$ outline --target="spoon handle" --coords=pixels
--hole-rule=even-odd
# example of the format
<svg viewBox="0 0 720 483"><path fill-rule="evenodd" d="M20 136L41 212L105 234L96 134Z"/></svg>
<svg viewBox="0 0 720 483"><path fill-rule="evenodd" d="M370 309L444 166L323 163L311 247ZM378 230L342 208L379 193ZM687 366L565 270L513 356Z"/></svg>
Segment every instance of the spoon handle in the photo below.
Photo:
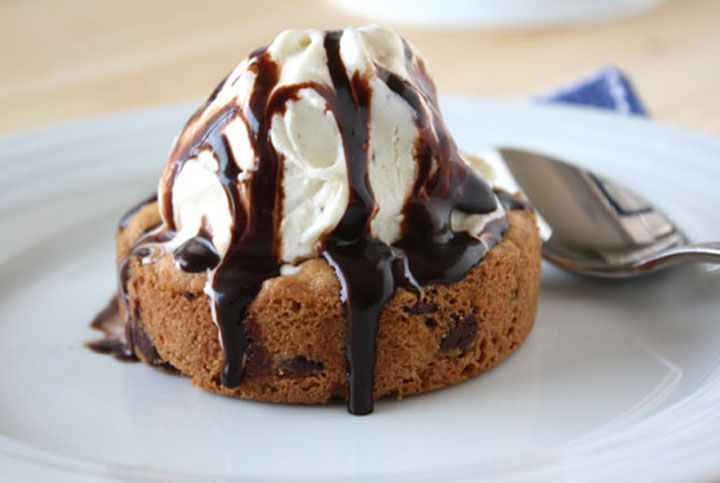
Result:
<svg viewBox="0 0 720 483"><path fill-rule="evenodd" d="M687 245L668 249L657 254L650 259L645 261L637 268L644 271L655 268L660 265L667 265L679 263L705 263L720 264L720 242L706 242Z"/></svg>

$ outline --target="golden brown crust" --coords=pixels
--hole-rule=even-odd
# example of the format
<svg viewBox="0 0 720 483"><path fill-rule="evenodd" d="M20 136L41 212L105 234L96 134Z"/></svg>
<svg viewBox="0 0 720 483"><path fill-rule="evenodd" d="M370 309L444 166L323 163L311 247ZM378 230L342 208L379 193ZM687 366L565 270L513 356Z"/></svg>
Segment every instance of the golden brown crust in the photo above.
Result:
<svg viewBox="0 0 720 483"><path fill-rule="evenodd" d="M340 286L332 268L321 258L305 262L297 273L267 280L250 308L246 323L250 343L243 384L232 391L219 383L223 357L217 329L212 320L207 296L203 292L206 275L185 273L175 268L171 256L165 255L155 264L142 265L137 261L132 262L128 287L131 313L136 313L161 357L203 389L244 398L275 402L298 403L324 403L334 398L347 399L344 316L340 300ZM429 285L419 295L400 288L382 310L378 329L374 397L410 395L445 387L475 376L504 360L520 346L532 328L536 312L540 273L540 243L533 214L527 211L509 211L510 228L506 235L464 279L447 285ZM143 230L160 222L156 203L143 208L118 236L118 255L122 256Z"/></svg>

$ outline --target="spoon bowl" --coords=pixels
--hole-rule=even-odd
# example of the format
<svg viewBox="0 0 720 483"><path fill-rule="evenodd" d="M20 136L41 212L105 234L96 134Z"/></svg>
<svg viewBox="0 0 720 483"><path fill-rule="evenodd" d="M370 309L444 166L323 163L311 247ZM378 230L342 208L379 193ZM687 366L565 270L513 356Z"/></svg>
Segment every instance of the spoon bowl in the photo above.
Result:
<svg viewBox="0 0 720 483"><path fill-rule="evenodd" d="M720 242L691 244L683 233L668 217L646 200L616 182L561 160L538 153L508 148L499 148L498 153L522 191L552 231L543 244L543 257L558 266L571 272L600 277L630 277L644 274L684 262L720 263Z"/></svg>

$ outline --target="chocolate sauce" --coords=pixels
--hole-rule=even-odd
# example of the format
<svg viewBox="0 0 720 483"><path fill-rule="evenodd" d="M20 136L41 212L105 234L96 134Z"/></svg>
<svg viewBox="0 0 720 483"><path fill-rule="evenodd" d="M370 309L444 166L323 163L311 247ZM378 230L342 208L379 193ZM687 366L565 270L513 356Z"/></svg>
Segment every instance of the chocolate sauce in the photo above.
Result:
<svg viewBox="0 0 720 483"><path fill-rule="evenodd" d="M92 328L103 332L104 337L86 343L87 347L96 352L105 354L109 354L120 360L129 361L136 361L138 360L133 351L131 351L125 340L124 334L125 328L125 321L120 315L117 295L110 300L106 307L94 318L90 325Z"/></svg>
<svg viewBox="0 0 720 483"><path fill-rule="evenodd" d="M341 30L326 33L324 44L329 71L336 96L328 100L342 137L350 189L350 197L346 212L333 232L326 238L324 255L336 272L342 286L342 302L346 319L346 351L348 363L349 400L348 407L352 414L367 414L372 412L377 323L381 309L395 291L393 272L394 256L389 246L371 237L369 231L370 216L375 205L373 193L369 183L367 154L371 90L367 81L357 73L350 80L340 55Z"/></svg>
<svg viewBox="0 0 720 483"><path fill-rule="evenodd" d="M143 259L151 256L153 252L153 245L166 242L172 233L159 230L157 226L149 228L140 235L139 239L124 257L119 261L117 273L118 279L118 294L109 302L108 306L99 313L91 323L91 327L104 333L104 338L86 343L87 347L97 352L108 354L112 354L115 358L126 361L138 361L138 351L148 363L170 371L177 371L172 365L161 358L150 338L145 332L140 322L140 305L136 299L131 310L128 286L131 262L136 259ZM122 303L125 315L121 317L120 303ZM149 199L145 205L153 201Z"/></svg>
<svg viewBox="0 0 720 483"><path fill-rule="evenodd" d="M176 230L172 200L173 186L177 175L186 161L199 154L200 150L207 147L213 148L223 139L222 130L237 113L238 109L232 102L213 113L201 123L200 120L203 110L208 107L208 102L191 117L182 133L183 139L177 141L170 155L170 160L163 173L161 182L168 187L163 194L162 206L163 218L166 222L166 228L169 232ZM187 134L188 138L184 139Z"/></svg>
<svg viewBox="0 0 720 483"><path fill-rule="evenodd" d="M504 208L504 209L508 211L515 210L524 210L533 211L533 208L529 201L525 199L512 194L504 190L500 189L495 189L494 191L498 199Z"/></svg>
<svg viewBox="0 0 720 483"><path fill-rule="evenodd" d="M158 352L152 340L147 333L141 323L138 322L137 318L133 317L125 324L125 335L127 347L135 354L139 354L147 363L162 369L173 372L179 372L171 363L164 361Z"/></svg>
<svg viewBox="0 0 720 483"><path fill-rule="evenodd" d="M420 133L415 148L418 173L414 187L405 207L404 234L396 246L404 251L411 272L416 281L423 285L434 283L449 283L465 276L469 270L483 258L488 248L477 239L464 233L456 233L451 230L451 212L456 209L469 213L489 213L497 208L494 194L485 181L465 164L460 157L456 146L449 134L436 107L434 88L416 89L405 80L379 67L378 74L390 89L405 100L415 113L414 119ZM410 54L407 67L423 85L433 86L422 64L418 65L412 59L411 51L406 45L406 59Z"/></svg>
<svg viewBox="0 0 720 483"><path fill-rule="evenodd" d="M180 268L184 271L191 273L202 272L214 268L219 263L220 259L212 242L209 236L205 231L189 239L174 250L173 257Z"/></svg>
<svg viewBox="0 0 720 483"><path fill-rule="evenodd" d="M135 258L139 258L141 259L150 255L151 253L151 249L143 244L139 244L135 247L118 263L118 283L121 299L127 312L129 312L129 295L127 287L130 275L130 263Z"/></svg>
<svg viewBox="0 0 720 483"><path fill-rule="evenodd" d="M136 354L136 348L146 361L157 367L173 372L178 372L176 368L162 359L150 338L140 324L133 320L127 320L121 316L117 295L110 300L106 307L95 317L91 323L92 328L103 332L104 337L84 344L90 349L96 352L111 355L117 359L128 362L135 362L139 360Z"/></svg>
<svg viewBox="0 0 720 483"><path fill-rule="evenodd" d="M278 156L270 140L270 123L274 109L268 105L270 97L279 77L279 68L266 51L262 50L256 53L257 74L253 93L248 103L247 122L249 139L257 154L257 164L248 189L250 202L253 209L248 212L240 205L237 179L238 169L227 141L223 136L222 141L214 150L220 162L221 181L231 203L234 221L230 245L224 258L216 270L212 282L215 310L223 344L225 359L221 377L222 385L233 389L242 383L246 352L249 342L245 327L245 321L250 303L254 300L264 281L279 274L276 234L278 226L280 204L277 193L281 184Z"/></svg>
<svg viewBox="0 0 720 483"><path fill-rule="evenodd" d="M190 272L208 271L215 320L219 328L225 358L220 383L232 389L242 384L246 361L254 354L252 320L246 324L248 309L265 280L279 275L279 223L282 218L282 157L275 151L270 136L271 119L284 111L287 101L296 98L299 89L312 88L325 99L336 121L343 143L349 186L349 204L339 224L325 237L322 255L334 269L341 284L341 297L345 318L350 413L365 414L372 412L377 325L381 310L399 286L419 293L424 285L451 282L463 278L503 236L508 221L501 219L488 223L479 239L451 230L451 214L455 209L468 213L490 213L498 207L494 191L462 160L438 110L436 89L422 61L405 42L406 69L417 86L376 64L376 71L381 80L412 109L419 134L414 147L417 177L405 206L401 239L392 247L372 237L369 224L377 206L368 175L368 155L371 91L369 74L348 73L340 53L341 30L325 33L324 46L332 86L310 83L277 87L281 70L264 47L250 55L248 69L256 74L251 97L243 107L234 99L219 107L212 104L227 78L216 89L204 105L191 117L173 150L162 180L165 187L162 213L165 224L158 235L144 235L118 267L121 301L129 308L127 284L130 259L151 257L152 245L173 238L175 228L171 187L185 162L205 149L211 150L219 164L218 176L229 201L233 221L228 252L220 260L208 234L203 231L176 249L173 254L181 269ZM252 177L242 185L246 203L242 203L238 177L240 171L224 133L226 125L240 115L256 156ZM127 345L151 362L162 363L139 321L139 315L126 310ZM442 342L443 349L463 348L477 326L473 317L456 321L456 329ZM285 371L307 375L322 369L322 363L299 357L282 363ZM527 208L515 198L498 197L507 209ZM421 314L434 312L432 305L420 303L409 310ZM425 324L431 328L438 324L429 316Z"/></svg>
<svg viewBox="0 0 720 483"><path fill-rule="evenodd" d="M118 229L121 230L125 229L133 217L141 210L146 206L152 203L157 201L157 193L154 194L139 203L135 205L131 208L123 215L118 223Z"/></svg>

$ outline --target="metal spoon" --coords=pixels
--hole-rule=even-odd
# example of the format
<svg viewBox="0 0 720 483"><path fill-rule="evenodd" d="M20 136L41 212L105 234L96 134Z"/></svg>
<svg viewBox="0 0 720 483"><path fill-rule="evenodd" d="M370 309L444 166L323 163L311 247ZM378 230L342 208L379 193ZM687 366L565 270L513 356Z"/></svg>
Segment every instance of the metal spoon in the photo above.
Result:
<svg viewBox="0 0 720 483"><path fill-rule="evenodd" d="M552 157L520 150L501 148L498 152L522 190L553 232L542 246L544 258L569 271L599 277L629 277L644 274L682 262L699 262L720 264L720 242L690 244L685 236L670 219L641 197L612 181Z"/></svg>

